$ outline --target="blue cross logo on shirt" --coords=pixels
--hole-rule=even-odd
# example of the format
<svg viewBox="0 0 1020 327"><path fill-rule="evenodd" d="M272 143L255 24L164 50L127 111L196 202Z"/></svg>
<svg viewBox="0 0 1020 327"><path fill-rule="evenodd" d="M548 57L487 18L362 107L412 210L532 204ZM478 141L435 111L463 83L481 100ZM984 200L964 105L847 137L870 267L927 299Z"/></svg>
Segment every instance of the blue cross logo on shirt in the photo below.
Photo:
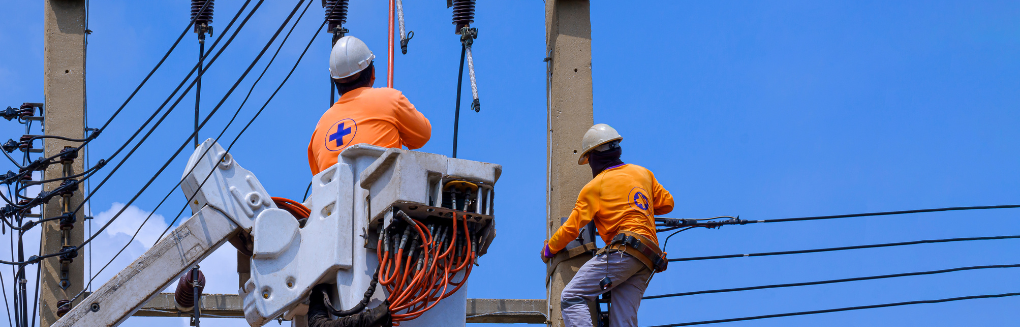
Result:
<svg viewBox="0 0 1020 327"><path fill-rule="evenodd" d="M326 132L324 139L326 148L330 151L340 151L342 150L352 143L357 132L357 124L353 119L345 118L334 123Z"/></svg>
<svg viewBox="0 0 1020 327"><path fill-rule="evenodd" d="M643 194L641 192L637 192L634 196L634 202L636 206L642 210L648 210L649 206L649 202L647 197Z"/></svg>
<svg viewBox="0 0 1020 327"><path fill-rule="evenodd" d="M650 193L646 190L641 187L633 187L628 196L630 202L630 206L643 214L650 216L652 215L651 208L651 202L648 196Z"/></svg>
<svg viewBox="0 0 1020 327"><path fill-rule="evenodd" d="M340 147L342 144L344 136L351 134L352 129L349 127L345 128L345 123L341 121L338 126L337 131L329 136L329 140L335 142L335 147Z"/></svg>

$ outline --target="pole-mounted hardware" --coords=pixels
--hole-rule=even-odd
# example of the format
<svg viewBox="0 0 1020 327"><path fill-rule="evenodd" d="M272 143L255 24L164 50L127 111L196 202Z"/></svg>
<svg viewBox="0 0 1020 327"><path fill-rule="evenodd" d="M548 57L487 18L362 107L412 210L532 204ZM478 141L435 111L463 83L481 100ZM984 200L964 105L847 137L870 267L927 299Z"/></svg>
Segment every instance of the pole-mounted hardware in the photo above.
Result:
<svg viewBox="0 0 1020 327"><path fill-rule="evenodd" d="M349 32L350 31L342 26L346 23L349 5L349 0L324 0L323 6L326 10L325 15L325 19L327 22L327 31L333 35L333 38L331 44L333 44Z"/></svg>

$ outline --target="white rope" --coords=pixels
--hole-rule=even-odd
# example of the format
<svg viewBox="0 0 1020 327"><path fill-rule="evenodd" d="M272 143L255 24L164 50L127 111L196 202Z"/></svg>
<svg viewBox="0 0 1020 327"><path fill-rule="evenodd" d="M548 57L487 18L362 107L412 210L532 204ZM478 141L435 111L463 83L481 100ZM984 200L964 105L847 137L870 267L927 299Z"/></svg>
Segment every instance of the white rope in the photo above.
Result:
<svg viewBox="0 0 1020 327"><path fill-rule="evenodd" d="M399 32L402 40L406 39L405 27L404 22L404 17L402 7L402 0L396 0L396 7L399 25Z"/></svg>
<svg viewBox="0 0 1020 327"><path fill-rule="evenodd" d="M476 84L476 80L474 71L472 55L472 50L471 46L467 46L466 51L469 73L473 98L476 102L479 98Z"/></svg>

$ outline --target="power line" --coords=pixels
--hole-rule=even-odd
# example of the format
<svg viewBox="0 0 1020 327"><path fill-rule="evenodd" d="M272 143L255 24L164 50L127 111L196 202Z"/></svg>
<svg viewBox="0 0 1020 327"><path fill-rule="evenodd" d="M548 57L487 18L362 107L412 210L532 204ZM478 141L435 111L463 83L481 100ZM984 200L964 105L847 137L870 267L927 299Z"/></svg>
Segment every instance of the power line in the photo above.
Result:
<svg viewBox="0 0 1020 327"><path fill-rule="evenodd" d="M180 183L179 181L171 190L149 214L142 222L136 231L129 240L127 244L118 251L96 274L97 275L103 271L127 248L147 222L169 197ZM290 35L301 20L305 12L313 2L309 1L304 10L292 26L290 30L281 42L278 48L257 80L253 83L248 95L250 96L252 91L272 64ZM248 99L246 95L245 100L240 105L234 115L223 129L217 138L217 140L223 135L232 123L239 113ZM305 47L304 51L295 64L295 68L300 62L305 52L310 48L311 42ZM89 281L88 285L91 285L95 277L93 276ZM290 75L281 83L281 87L285 84ZM321 28L312 35L317 35L321 30ZM173 221L168 225L173 227ZM74 297L76 298L82 294L79 294ZM163 235L156 239L162 238ZM291 73L294 73L292 68Z"/></svg>
<svg viewBox="0 0 1020 327"><path fill-rule="evenodd" d="M109 126L112 122L121 112L153 75L161 66L188 32L194 24L196 20L192 19L176 40L157 63L136 87L129 96L102 126L90 135L80 140L71 140L83 143L76 147L76 151L80 150L87 145L96 137ZM87 39L88 29L86 20L86 32L83 36L85 43L85 49L82 51L87 51ZM20 169L24 167L19 165L5 152L3 153ZM43 159L44 162L48 162L59 156L59 154ZM205 11L210 3L206 3L199 11L200 13ZM87 21L88 10L86 7L85 13ZM83 93L87 90L83 85ZM19 174L19 180L23 175ZM25 173L31 173L31 171L26 171ZM28 155L26 151L26 160Z"/></svg>
<svg viewBox="0 0 1020 327"><path fill-rule="evenodd" d="M976 210L1020 208L1020 205L994 205L990 206L977 206L951 207L880 212L849 214L776 219L754 220L745 220L737 218L727 217L732 219L717 221L710 221L703 219L684 219L660 217L655 219L658 227L668 227L670 228L657 231L662 232L684 227L701 227L714 228L726 225L740 225L760 223L772 223L835 219L861 217L880 216L952 211Z"/></svg>
<svg viewBox="0 0 1020 327"><path fill-rule="evenodd" d="M126 142L122 145L108 158L104 160L100 160L100 166L105 165L105 162L111 161L133 141L136 136L144 130L147 125L152 121L181 88L190 78L197 68L196 66L181 82L166 100L131 136ZM166 116L177 104L176 102L158 122L154 125L150 131L132 150L113 170L96 188L91 190L81 204L79 204L73 212L77 213L85 203L90 202L93 193L103 186L105 183L112 175L127 159L134 151L151 133L163 120ZM212 65L222 51L231 43L233 39L251 16L255 10L254 8L253 10L246 18L227 41L219 50L206 67L207 70ZM91 140L98 136L102 129L101 128L85 138L85 142L78 146L74 151L78 151L89 144ZM247 0L241 8L235 15L229 24L227 25L226 30L229 30L234 23L250 2L252 0ZM41 158L37 160L38 165L45 167L45 166L51 164L53 159L57 158L60 154L45 159ZM29 174L34 169L24 169L22 166L18 165L22 171L18 176L18 180L25 175L23 174ZM80 180L76 181L76 183L87 180L97 172L92 170L90 173ZM213 44L212 47L214 47L223 39L223 34L221 34ZM103 129L114 119L111 117L104 126ZM27 161L27 151L25 160ZM191 86L185 91L190 90ZM190 85L194 86L194 82ZM138 92L137 88L134 92ZM184 97L183 93L180 97ZM37 163L34 161L33 165ZM126 105L127 101L123 104Z"/></svg>
<svg viewBox="0 0 1020 327"><path fill-rule="evenodd" d="M180 42L187 34L195 22L198 17L198 15L190 21L190 22L171 46L157 63L136 87L126 100L122 104L111 116L93 135L97 136L108 127L111 123L134 97L166 60ZM77 147L79 150L89 143L95 138L86 138L81 145ZM199 11L200 13L205 11L209 5L208 1ZM88 14L88 10L86 8L86 15Z"/></svg>
<svg viewBox="0 0 1020 327"><path fill-rule="evenodd" d="M825 252L849 250L886 247L904 246L908 245L927 244L955 242L972 241L1019 239L1020 235L1008 235L1004 236L975 237L963 238L936 239L902 242L838 247L814 249L757 253L739 254L707 256L668 259L669 262L688 261L695 261L719 259L749 257L754 257L797 254Z"/></svg>
<svg viewBox="0 0 1020 327"><path fill-rule="evenodd" d="M838 312L880 308L920 304L929 304L978 299L996 298L1011 297L1020 295L1020 292L1016 293L1008 293L984 295L968 296L929 300L924 300L900 302L872 305L847 307L830 309L796 312L755 316L714 320L692 322L652 326L655 327L662 327L685 326L710 324L732 322L784 317L807 315Z"/></svg>
<svg viewBox="0 0 1020 327"><path fill-rule="evenodd" d="M264 110L275 95L279 92L283 85L283 83L281 83L264 104L256 113L228 146L225 152L229 152L237 141L256 119ZM198 187L195 193L188 197L185 204L161 235L157 239L157 243L166 234L173 225L179 219L190 202L197 194L200 189L211 176L212 172L209 173ZM284 81L284 83L288 80L295 70L298 64L315 39L313 36L302 53L298 61L288 74ZM322 27L326 26L326 22L323 22L316 33L317 34L321 31ZM187 173L189 174L194 171L194 167ZM220 137L217 137L217 142ZM180 182L176 185L180 185Z"/></svg>
<svg viewBox="0 0 1020 327"><path fill-rule="evenodd" d="M1020 264L1014 264L1010 265L995 265L973 266L938 270L871 276L840 279L796 283L780 284L758 286L735 288L722 289L698 291L657 295L644 297L641 299L653 299L707 294L733 292L766 289L816 285L871 280L914 276L938 274L962 271L986 269L1013 268L1019 268Z"/></svg>
<svg viewBox="0 0 1020 327"><path fill-rule="evenodd" d="M83 202L86 203L113 175L141 145L172 111L194 85L196 81L192 81L188 88L179 96L177 100L150 129L149 131L115 167L111 171L95 188L90 190L88 195ZM111 161L132 142L137 135L151 122L174 97L187 82L196 70L197 65L181 82L171 94L143 124L139 128L133 135L110 156L106 160ZM219 56L232 42L236 36L264 1L260 0L252 9L223 45L217 52L205 67L206 70L213 65ZM230 30L230 28L243 12L251 0L247 0L238 11L225 29ZM214 48L224 36L226 34L221 34L213 44L210 49ZM73 212L78 212L82 206L81 203ZM90 174L86 179L91 177Z"/></svg>
<svg viewBox="0 0 1020 327"><path fill-rule="evenodd" d="M128 208L137 200L148 187L184 149L195 135L194 131L183 146L176 151L131 200L105 224L77 247L71 247L67 248L67 252L74 252L90 243L95 237L104 231L108 227ZM202 123L200 127L205 125L209 121L219 108L234 91L268 49L283 30L294 14L304 1L300 1L295 8L262 50L232 87L209 114ZM108 175L93 189L89 196L95 195L96 190L104 184L116 171L148 138L159 124L163 121L173 108L182 101L187 94L187 90L160 118L145 135L142 139ZM209 63L210 66L216 59L225 47L231 43L251 16L259 7L264 0L259 0L235 31L234 33L219 50ZM21 265L32 264L44 259L62 255L65 251L57 253L35 256L26 261L12 262L0 261L0 264ZM77 212L82 209L86 202L84 201L72 212ZM192 86L196 85L193 80Z"/></svg>
<svg viewBox="0 0 1020 327"><path fill-rule="evenodd" d="M280 26L271 38L248 67L231 87L220 101L206 117L199 126L200 129L205 126L212 117L222 106L232 93L262 57L297 12L304 0L300 0L284 22ZM102 232L126 210L155 180L173 161L190 142L192 138L197 136L194 131L185 141L146 184L132 198L125 206L95 233L82 243L82 246L92 241L98 234ZM260 0L256 7L263 2Z"/></svg>

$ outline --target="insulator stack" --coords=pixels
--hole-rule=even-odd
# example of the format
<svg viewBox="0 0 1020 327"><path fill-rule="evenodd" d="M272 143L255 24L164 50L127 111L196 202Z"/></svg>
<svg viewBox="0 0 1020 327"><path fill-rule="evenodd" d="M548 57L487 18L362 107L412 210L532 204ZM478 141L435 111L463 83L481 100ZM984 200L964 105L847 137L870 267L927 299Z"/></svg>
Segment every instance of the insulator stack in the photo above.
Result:
<svg viewBox="0 0 1020 327"><path fill-rule="evenodd" d="M475 0L453 0L453 23L456 27L455 33L459 34L462 28L470 25L474 21L475 9Z"/></svg>
<svg viewBox="0 0 1020 327"><path fill-rule="evenodd" d="M192 0L191 11L191 19L195 21L195 26L205 25L208 26L213 20L214 4L214 0ZM206 2L209 3L203 12L202 8L206 6Z"/></svg>
<svg viewBox="0 0 1020 327"><path fill-rule="evenodd" d="M62 317L71 310L71 302L68 300L59 300L57 303L57 313L58 317Z"/></svg>
<svg viewBox="0 0 1020 327"><path fill-rule="evenodd" d="M346 22L348 12L349 0L326 0L326 13L325 18L328 23L328 30L333 33L336 33L336 28L341 28Z"/></svg>
<svg viewBox="0 0 1020 327"><path fill-rule="evenodd" d="M194 307L195 284L193 282L192 273L189 269L179 280L179 282L175 291L175 300L180 307L185 308L190 308ZM199 292L203 292L206 281L204 274L199 269L198 274L198 280Z"/></svg>

